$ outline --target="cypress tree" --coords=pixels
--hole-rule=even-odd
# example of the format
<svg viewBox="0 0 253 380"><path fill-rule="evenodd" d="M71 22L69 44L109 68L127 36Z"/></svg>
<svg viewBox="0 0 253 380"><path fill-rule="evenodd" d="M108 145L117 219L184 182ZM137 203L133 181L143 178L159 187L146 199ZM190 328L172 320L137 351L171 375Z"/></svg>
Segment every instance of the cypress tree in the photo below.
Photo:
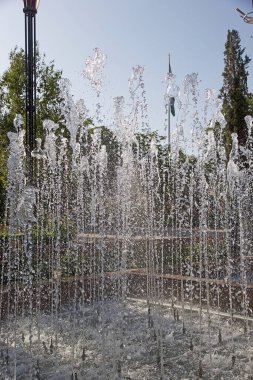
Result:
<svg viewBox="0 0 253 380"><path fill-rule="evenodd" d="M223 101L223 110L227 125L224 132L224 135L227 158L231 150L232 141L231 136L232 133L237 133L238 137L238 141L240 145L244 146L247 140L247 130L244 118L249 112L249 104L248 99L249 95L247 82L248 74L247 68L251 60L248 56L244 54L245 48L241 48L241 40L238 31L234 30L228 30L227 39L225 46L224 57L223 85L220 91L220 96Z"/></svg>

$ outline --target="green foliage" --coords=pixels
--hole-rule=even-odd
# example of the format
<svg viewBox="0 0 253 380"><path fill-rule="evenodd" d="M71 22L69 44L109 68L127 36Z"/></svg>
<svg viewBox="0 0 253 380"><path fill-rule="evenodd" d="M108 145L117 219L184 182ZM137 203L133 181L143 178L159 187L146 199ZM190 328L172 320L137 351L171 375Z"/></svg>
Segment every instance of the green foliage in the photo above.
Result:
<svg viewBox="0 0 253 380"><path fill-rule="evenodd" d="M92 136L96 130L100 130L101 145L106 147L108 165L107 169L110 176L109 180L112 180L116 174L115 175L116 166L118 165L120 157L120 148L119 143L116 138L113 132L108 128L104 126L100 126L98 127L94 126L91 119L86 119L85 126L88 127L88 132L86 137L85 135L85 139L83 142L86 147L87 151L84 153L88 154L91 148L92 140Z"/></svg>
<svg viewBox="0 0 253 380"><path fill-rule="evenodd" d="M25 91L26 87L25 64L25 59L24 50L16 47L10 54L10 65L0 78L0 109L1 131L3 126L7 130L13 130L13 120L18 112L24 116L25 116ZM37 84L37 123L41 136L42 130L42 121L47 118L57 122L60 120L60 105L61 101L59 93L59 81L62 76L62 72L55 69L53 61L48 64L45 61L45 55L41 55L37 49L36 56Z"/></svg>
<svg viewBox="0 0 253 380"><path fill-rule="evenodd" d="M224 59L223 86L220 92L220 96L223 101L223 109L227 125L225 130L224 137L226 148L226 153L228 158L231 148L231 133L238 133L238 140L239 144L245 146L247 139L247 131L245 127L245 123L244 118L250 111L248 99L248 88L247 84L248 72L248 66L251 60L248 56L244 54L245 49L241 47L241 40L238 31L234 30L228 30L227 40L225 46Z"/></svg>
<svg viewBox="0 0 253 380"><path fill-rule="evenodd" d="M49 119L57 123L62 119L60 110L61 100L59 86L59 82L62 77L62 72L55 69L54 63L52 60L48 65L45 61L45 55L41 56L37 51L37 120L38 132L41 137L43 133L42 130L42 123L45 119Z"/></svg>
<svg viewBox="0 0 253 380"><path fill-rule="evenodd" d="M9 67L0 77L0 220L3 219L4 211L4 204L7 174L7 166L9 141L7 135L8 131L14 131L13 121L17 113L22 114L25 120L26 77L25 72L25 57L24 50L16 48L9 54L10 63ZM62 75L62 71L56 70L53 62L47 64L45 60L45 55L40 55L39 50L36 51L37 84L37 137L42 137L43 133L42 126L42 121L49 118L55 122L59 122L61 117L60 108L61 101L59 89L59 81Z"/></svg>
<svg viewBox="0 0 253 380"><path fill-rule="evenodd" d="M251 93L250 93L247 98L248 108L248 113L249 115L253 115L253 94Z"/></svg>
<svg viewBox="0 0 253 380"><path fill-rule="evenodd" d="M140 155L145 155L149 154L150 150L150 145L151 141L155 142L155 143L157 150L157 154L158 164L160 171L161 171L164 166L164 162L168 159L168 149L164 143L166 137L158 135L158 131L153 131L151 132L145 133L141 132L136 134L136 139L138 143L138 148L136 144L134 144L133 148L135 153L139 152ZM167 163L168 165L168 160Z"/></svg>

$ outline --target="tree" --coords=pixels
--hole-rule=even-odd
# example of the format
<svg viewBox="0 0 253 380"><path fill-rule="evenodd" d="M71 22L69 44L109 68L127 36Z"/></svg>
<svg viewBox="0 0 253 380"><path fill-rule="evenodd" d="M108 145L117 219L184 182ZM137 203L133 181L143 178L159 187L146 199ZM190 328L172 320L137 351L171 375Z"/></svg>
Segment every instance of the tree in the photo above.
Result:
<svg viewBox="0 0 253 380"><path fill-rule="evenodd" d="M22 114L25 118L25 91L26 87L25 64L25 57L24 50L16 48L9 54L10 62L9 68L0 77L0 221L3 217L4 213L4 197L6 185L8 152L9 141L7 135L8 131L14 131L13 121L17 113ZM55 122L59 122L61 118L60 106L61 102L59 87L59 82L62 76L62 72L55 69L54 62L45 63L45 55L40 55L38 48L36 53L37 83L37 131L38 137L42 137L43 133L42 126L42 121L46 119L50 119Z"/></svg>
<svg viewBox="0 0 253 380"><path fill-rule="evenodd" d="M26 85L25 66L25 57L24 50L16 47L10 54L10 65L0 78L0 117L1 127L3 126L3 122L5 122L5 128L11 131L14 117L18 113L25 115L25 89ZM37 83L37 123L40 136L41 134L42 121L47 118L55 122L59 121L61 117L60 106L61 103L59 87L59 81L62 76L62 72L55 69L54 63L53 61L48 64L45 61L45 55L41 55L37 48L36 57Z"/></svg>
<svg viewBox="0 0 253 380"><path fill-rule="evenodd" d="M236 30L228 31L227 40L225 45L224 58L224 63L225 63L223 75L223 86L220 92L220 96L223 100L223 110L227 124L224 135L226 148L227 158L230 152L232 140L230 135L233 133L237 133L238 139L240 145L245 145L247 138L247 131L245 124L244 117L250 112L249 105L249 96L247 82L248 73L247 69L251 59L246 55L244 57L245 48L241 48L241 42L239 34Z"/></svg>
<svg viewBox="0 0 253 380"><path fill-rule="evenodd" d="M225 46L224 57L224 63L225 63L223 75L223 85L220 91L220 96L223 101L223 110L227 125L224 132L225 145L227 157L228 157L231 150L232 141L231 134L236 132L238 136L238 141L240 145L245 146L247 139L247 130L245 126L244 118L249 112L249 107L248 96L249 96L247 83L248 73L247 68L251 60L246 54L244 56L245 48L241 48L241 40L238 31L234 30L228 30L227 39Z"/></svg>

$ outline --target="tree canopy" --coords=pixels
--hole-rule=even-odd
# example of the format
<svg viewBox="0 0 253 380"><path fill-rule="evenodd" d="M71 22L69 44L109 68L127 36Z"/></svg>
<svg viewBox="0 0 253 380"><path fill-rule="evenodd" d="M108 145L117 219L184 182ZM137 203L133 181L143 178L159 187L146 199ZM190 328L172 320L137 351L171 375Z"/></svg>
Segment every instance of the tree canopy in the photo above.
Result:
<svg viewBox="0 0 253 380"><path fill-rule="evenodd" d="M25 105L26 87L25 64L25 55L24 50L16 48L11 51L9 57L10 63L8 68L0 77L0 219L4 215L4 195L6 186L7 170L8 149L9 143L7 135L8 131L14 131L13 121L16 114L21 114L25 119ZM61 117L60 107L61 101L59 87L59 82L63 73L55 68L54 62L46 63L45 55L41 55L37 48L36 57L37 81L37 128L38 136L42 136L42 121L46 119L50 119L57 123Z"/></svg>
<svg viewBox="0 0 253 380"><path fill-rule="evenodd" d="M240 145L244 146L247 140L247 131L244 118L250 112L248 87L247 83L248 75L248 66L251 60L245 53L245 48L241 48L241 40L238 31L234 30L228 30L227 39L225 44L224 59L223 85L220 91L220 96L223 101L223 111L227 124L224 137L225 137L226 152L228 157L230 152L232 143L231 134L236 132L238 136L238 141Z"/></svg>

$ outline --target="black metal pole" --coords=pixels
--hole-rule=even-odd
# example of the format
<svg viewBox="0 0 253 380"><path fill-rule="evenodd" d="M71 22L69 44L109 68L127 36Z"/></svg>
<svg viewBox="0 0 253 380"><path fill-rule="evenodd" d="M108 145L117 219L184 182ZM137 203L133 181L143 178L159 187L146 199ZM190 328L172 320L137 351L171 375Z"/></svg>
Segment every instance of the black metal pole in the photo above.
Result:
<svg viewBox="0 0 253 380"><path fill-rule="evenodd" d="M28 172L31 182L33 182L34 170L33 159L31 153L35 146L36 130L36 14L37 12L35 8L28 6L24 8L25 20L25 56L26 78L26 121L26 148L28 164Z"/></svg>

